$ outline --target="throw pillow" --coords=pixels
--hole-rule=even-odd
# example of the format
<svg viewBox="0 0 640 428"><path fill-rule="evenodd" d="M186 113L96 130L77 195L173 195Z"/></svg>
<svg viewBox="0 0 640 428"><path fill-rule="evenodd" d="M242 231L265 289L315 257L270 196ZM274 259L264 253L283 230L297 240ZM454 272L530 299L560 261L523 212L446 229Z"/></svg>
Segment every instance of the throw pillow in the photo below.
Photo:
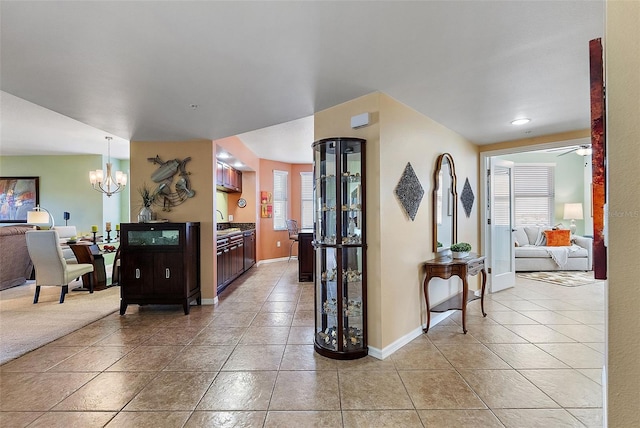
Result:
<svg viewBox="0 0 640 428"><path fill-rule="evenodd" d="M570 237L570 230L564 230L560 229L558 230L548 230L544 232L546 239L546 246L571 246Z"/></svg>

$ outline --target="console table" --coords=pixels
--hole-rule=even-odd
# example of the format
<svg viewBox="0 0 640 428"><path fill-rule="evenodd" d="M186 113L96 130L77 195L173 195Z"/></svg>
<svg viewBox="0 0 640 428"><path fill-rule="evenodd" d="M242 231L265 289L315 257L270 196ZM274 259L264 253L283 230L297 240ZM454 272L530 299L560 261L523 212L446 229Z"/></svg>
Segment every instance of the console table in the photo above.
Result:
<svg viewBox="0 0 640 428"><path fill-rule="evenodd" d="M473 295L470 300L468 296L468 276L473 276L482 273L481 304L481 313L486 317L484 309L484 295L486 283L485 257L472 253L468 257L460 259L455 259L449 256L429 260L425 262L426 274L423 287L426 302L427 312L426 328L422 329L425 333L429 330L430 312L445 312L449 310L462 310L462 323L463 331L466 335L466 311L467 301L475 300L479 297ZM429 307L429 295L428 286L431 279L435 277L446 280L453 276L457 276L461 278L463 283L461 292L442 303L432 308Z"/></svg>

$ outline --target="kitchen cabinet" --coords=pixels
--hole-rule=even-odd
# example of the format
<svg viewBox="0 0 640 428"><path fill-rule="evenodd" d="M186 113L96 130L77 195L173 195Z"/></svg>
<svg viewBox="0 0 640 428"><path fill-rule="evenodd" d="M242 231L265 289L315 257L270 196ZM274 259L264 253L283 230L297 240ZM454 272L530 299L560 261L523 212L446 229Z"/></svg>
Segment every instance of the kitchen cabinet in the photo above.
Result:
<svg viewBox="0 0 640 428"><path fill-rule="evenodd" d="M224 192L231 193L242 193L242 172L233 168L229 165L219 161L216 161L216 188Z"/></svg>
<svg viewBox="0 0 640 428"><path fill-rule="evenodd" d="M185 315L189 313L191 301L201 304L200 280L200 223L121 223L121 280L120 284L121 296L120 314L125 315L128 304L182 304Z"/></svg>
<svg viewBox="0 0 640 428"><path fill-rule="evenodd" d="M238 277L252 267L255 263L256 246L255 241L255 230L238 232L216 238L216 264L217 278L216 285L218 294L220 293Z"/></svg>
<svg viewBox="0 0 640 428"><path fill-rule="evenodd" d="M314 272L315 306L316 310L314 345L315 351L326 357L340 359L354 359L368 355L367 336L367 296L365 180L365 140L354 138L332 138L318 141L312 144L314 159L314 248L315 255Z"/></svg>

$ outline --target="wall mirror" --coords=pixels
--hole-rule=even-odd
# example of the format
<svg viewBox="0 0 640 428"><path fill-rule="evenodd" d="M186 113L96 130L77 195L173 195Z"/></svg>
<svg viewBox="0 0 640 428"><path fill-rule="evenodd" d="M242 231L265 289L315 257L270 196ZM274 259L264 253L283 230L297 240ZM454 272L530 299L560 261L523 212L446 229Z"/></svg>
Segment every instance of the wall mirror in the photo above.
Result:
<svg viewBox="0 0 640 428"><path fill-rule="evenodd" d="M452 244L457 242L457 204L456 177L454 164L452 156L448 153L444 153L438 157L434 172L434 185L432 205L433 209L433 252L439 252L448 250Z"/></svg>

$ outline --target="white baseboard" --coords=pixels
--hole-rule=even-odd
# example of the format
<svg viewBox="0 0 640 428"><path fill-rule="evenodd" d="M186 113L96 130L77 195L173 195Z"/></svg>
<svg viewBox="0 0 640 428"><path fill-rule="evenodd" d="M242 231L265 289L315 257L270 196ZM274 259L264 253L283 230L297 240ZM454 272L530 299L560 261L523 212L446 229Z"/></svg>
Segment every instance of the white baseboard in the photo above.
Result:
<svg viewBox="0 0 640 428"><path fill-rule="evenodd" d="M602 410L603 428L607 428L608 424L607 423L608 420L607 415L607 377L607 366L603 364L602 373L602 380L601 378L602 386L602 400L603 406Z"/></svg>
<svg viewBox="0 0 640 428"><path fill-rule="evenodd" d="M256 263L257 266L260 266L261 264L276 263L274 262L286 261L290 258L288 256L286 257L278 258L261 260Z"/></svg>
<svg viewBox="0 0 640 428"><path fill-rule="evenodd" d="M417 328L393 342L393 343L381 350L377 348L369 346L369 350L368 355L381 360L387 358L399 349L413 340L423 334L423 329L426 325L426 324ZM432 314L430 321L430 328L441 322L450 316L456 311L451 310L446 312L440 313Z"/></svg>
<svg viewBox="0 0 640 428"><path fill-rule="evenodd" d="M212 299L201 299L201 304L204 305L217 305L219 300L218 301L218 296L217 296Z"/></svg>

